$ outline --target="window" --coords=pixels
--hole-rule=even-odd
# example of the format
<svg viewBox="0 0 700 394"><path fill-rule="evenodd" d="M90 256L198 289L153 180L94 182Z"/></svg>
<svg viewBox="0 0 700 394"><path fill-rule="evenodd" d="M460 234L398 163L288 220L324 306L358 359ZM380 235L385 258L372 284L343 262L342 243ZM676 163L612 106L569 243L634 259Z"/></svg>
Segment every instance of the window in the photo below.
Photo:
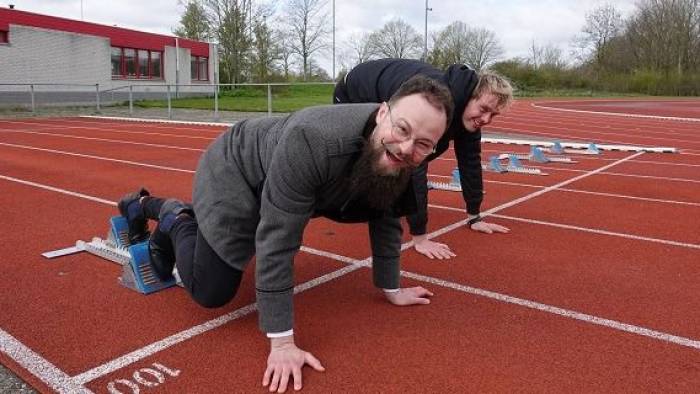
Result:
<svg viewBox="0 0 700 394"><path fill-rule="evenodd" d="M111 71L113 79L125 79L129 78L152 79L162 79L162 52L131 48L111 47Z"/></svg>
<svg viewBox="0 0 700 394"><path fill-rule="evenodd" d="M111 47L111 63L112 77L119 77L123 74L122 67L122 48Z"/></svg>
<svg viewBox="0 0 700 394"><path fill-rule="evenodd" d="M8 43L9 41L9 35L7 31L0 31L0 44L3 43Z"/></svg>
<svg viewBox="0 0 700 394"><path fill-rule="evenodd" d="M200 57L199 60L199 80L208 80L208 59L204 57Z"/></svg>
<svg viewBox="0 0 700 394"><path fill-rule="evenodd" d="M208 80L208 58L203 57L191 56L191 79L194 81L204 81Z"/></svg>
<svg viewBox="0 0 700 394"><path fill-rule="evenodd" d="M150 72L151 78L162 79L161 66L161 52L151 52L150 63Z"/></svg>
<svg viewBox="0 0 700 394"><path fill-rule="evenodd" d="M124 66L125 70L125 74L127 78L134 78L136 75L136 50L129 48L124 48L123 52Z"/></svg>
<svg viewBox="0 0 700 394"><path fill-rule="evenodd" d="M148 66L149 68L149 51L145 50L138 50L138 78L149 78L150 76Z"/></svg>

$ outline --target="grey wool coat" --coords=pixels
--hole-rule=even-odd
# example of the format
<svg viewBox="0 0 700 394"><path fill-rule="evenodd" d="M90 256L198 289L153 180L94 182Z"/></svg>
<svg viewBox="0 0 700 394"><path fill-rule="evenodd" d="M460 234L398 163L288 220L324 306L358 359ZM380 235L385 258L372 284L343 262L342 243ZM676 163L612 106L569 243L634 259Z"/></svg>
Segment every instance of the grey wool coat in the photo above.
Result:
<svg viewBox="0 0 700 394"><path fill-rule="evenodd" d="M390 212L379 212L366 206L366 196L352 195L349 185L349 175L373 127L377 104L350 104L307 108L285 117L252 119L238 123L218 137L208 148L201 159L196 172L193 199L195 213L203 236L221 258L234 268L243 270L255 254L257 260L255 277L260 329L265 332L281 332L293 328L293 260L301 245L304 228L312 217L323 216L342 222L367 222L370 237L374 285L381 288L397 288L399 284L399 260L402 230L399 217L415 211L415 198L410 184Z"/></svg>

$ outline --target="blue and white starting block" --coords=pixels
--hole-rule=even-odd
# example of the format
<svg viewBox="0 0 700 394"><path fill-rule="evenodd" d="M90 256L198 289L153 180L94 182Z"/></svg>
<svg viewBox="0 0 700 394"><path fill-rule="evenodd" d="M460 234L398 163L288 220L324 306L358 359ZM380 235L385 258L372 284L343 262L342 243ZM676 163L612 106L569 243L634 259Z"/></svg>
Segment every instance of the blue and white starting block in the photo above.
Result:
<svg viewBox="0 0 700 394"><path fill-rule="evenodd" d="M444 182L440 182L428 181L427 185L429 189L443 190L454 191L462 191L460 177L458 168L455 168L452 172L451 182L448 183Z"/></svg>
<svg viewBox="0 0 700 394"><path fill-rule="evenodd" d="M78 240L74 247L48 252L41 254L48 259L85 251L89 253L118 264L122 266L122 274L119 278L119 282L126 287L144 294L149 294L178 284L179 280L175 271L173 279L163 281L156 275L150 262L150 255L147 241L131 245L128 238L128 224L125 218L121 216L115 216L110 219L110 227L106 241L96 236L89 242Z"/></svg>
<svg viewBox="0 0 700 394"><path fill-rule="evenodd" d="M543 172L538 168L523 166L518 155L514 154L502 154L500 155L494 155L489 158L488 164L482 164L482 169L493 172L503 173L508 172L532 175L549 175ZM508 159L508 164L504 167L500 162L501 159Z"/></svg>

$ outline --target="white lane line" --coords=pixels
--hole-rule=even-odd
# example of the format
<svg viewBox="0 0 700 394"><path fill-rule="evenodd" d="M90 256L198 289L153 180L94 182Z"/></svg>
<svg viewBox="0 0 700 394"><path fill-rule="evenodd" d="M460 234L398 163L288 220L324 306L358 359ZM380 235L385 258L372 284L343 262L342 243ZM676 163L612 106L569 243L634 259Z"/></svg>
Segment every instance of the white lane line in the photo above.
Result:
<svg viewBox="0 0 700 394"><path fill-rule="evenodd" d="M669 240L655 238L635 235L631 234L615 232L590 228L571 225L555 223L532 219L515 217L506 215L496 214L492 214L493 217L522 222L533 224L537 224L566 229L613 236L631 239L658 243L675 246L696 249L700 249L700 244L695 244Z"/></svg>
<svg viewBox="0 0 700 394"><path fill-rule="evenodd" d="M92 196L80 193L69 191L65 189L58 188L51 186L47 185L24 180L0 174L0 179L18 183L38 188L55 192L85 199L109 205L116 206L117 203L97 197Z"/></svg>
<svg viewBox="0 0 700 394"><path fill-rule="evenodd" d="M634 196L614 193L598 192L580 189L564 188L560 188L559 191L584 194L607 197L633 200L651 202L689 206L700 206L700 202L693 202L673 200ZM521 187L542 189L546 186L512 182L496 181L488 180L484 180L484 183L502 184L503 185ZM451 178L451 176L435 175L429 174L430 177L441 178Z"/></svg>
<svg viewBox="0 0 700 394"><path fill-rule="evenodd" d="M177 124L188 125L220 126L224 126L229 127L236 123L235 122L231 123L215 122L186 121L158 119L142 118L117 117L101 116L92 116L82 115L81 118L87 118L123 121L130 122L153 123Z"/></svg>
<svg viewBox="0 0 700 394"><path fill-rule="evenodd" d="M96 367L73 377L73 383L82 385L150 356L161 351L230 322L251 314L257 310L257 303L252 303L226 314L170 336ZM355 261L357 262L294 287L294 295L321 285L359 269L366 265L366 262ZM342 262L347 262L347 258L343 258Z"/></svg>
<svg viewBox="0 0 700 394"><path fill-rule="evenodd" d="M5 146L15 148L33 150L76 157L106 161L119 163L132 165L141 167L145 167L180 172L189 173L194 174L193 170L157 165L127 160L117 159L100 156L76 153L52 149L35 147L8 143L4 143L0 142L0 146Z"/></svg>
<svg viewBox="0 0 700 394"><path fill-rule="evenodd" d="M666 120L686 122L700 122L700 119L696 118L677 117L649 115L635 114L621 113L597 111L580 110L551 107L542 104L532 103L531 104L532 107L548 110L567 112L590 114L594 114L603 115L625 117L630 118L641 118L661 120Z"/></svg>
<svg viewBox="0 0 700 394"><path fill-rule="evenodd" d="M689 338L674 335L638 326L600 317L524 299L455 283L424 275L403 271L402 276L419 281L429 283L463 292L488 298L556 315L610 328L617 330L647 337L696 349L700 349L700 341Z"/></svg>
<svg viewBox="0 0 700 394"><path fill-rule="evenodd" d="M46 384L54 390L60 393L93 393L79 383L75 383L73 379L37 353L23 344L18 340L0 328L0 351L6 354L26 370Z"/></svg>
<svg viewBox="0 0 700 394"><path fill-rule="evenodd" d="M79 130L92 132L93 131L97 131L106 133L125 134L132 134L137 135L170 137L188 139L205 140L210 141L216 138L217 134L212 134L212 136L198 136L179 134L153 132L149 131L142 131L124 130L120 128L111 128L100 125L98 131L95 125L75 126L68 126L55 123L47 124L41 124L25 122L3 122L3 124L8 123L12 123L27 126L37 126L32 129L23 129L16 127L8 129L0 129L0 130L20 132L33 132L53 130Z"/></svg>
<svg viewBox="0 0 700 394"><path fill-rule="evenodd" d="M534 224L544 225L553 227L605 235L637 240L645 241L695 249L700 249L700 245L698 244L686 243L677 241L654 238L629 234L578 226L556 223L537 220L510 216L492 213L489 216L510 220ZM429 204L430 207L438 209L460 212L464 212L464 209L431 204Z"/></svg>
<svg viewBox="0 0 700 394"><path fill-rule="evenodd" d="M205 149L197 148L193 148L168 145L137 142L93 137L89 137L70 135L44 132L24 131L0 130L1 133L30 134L64 138L104 142L119 144L145 146L159 148L181 150L197 152L203 152Z"/></svg>
<svg viewBox="0 0 700 394"><path fill-rule="evenodd" d="M664 244L675 246L697 249L700 249L700 245L696 244L682 242L635 235L626 233L622 233L579 226L570 225L516 217L492 213L488 216L510 220L523 222L532 224L536 224L549 226L566 229L618 237ZM429 207L445 210L460 212L464 212L464 209L438 205L433 204L429 204Z"/></svg>
<svg viewBox="0 0 700 394"><path fill-rule="evenodd" d="M481 213L481 216L485 217L489 215L529 200L541 195L560 188L569 184L585 178L602 172L610 168L640 156L646 152L638 152L636 153L594 170L589 171L583 174L537 191L487 210ZM436 237L463 226L467 224L467 219L465 219L445 227L427 235L428 240L429 239ZM410 241L409 244L412 245L414 241Z"/></svg>

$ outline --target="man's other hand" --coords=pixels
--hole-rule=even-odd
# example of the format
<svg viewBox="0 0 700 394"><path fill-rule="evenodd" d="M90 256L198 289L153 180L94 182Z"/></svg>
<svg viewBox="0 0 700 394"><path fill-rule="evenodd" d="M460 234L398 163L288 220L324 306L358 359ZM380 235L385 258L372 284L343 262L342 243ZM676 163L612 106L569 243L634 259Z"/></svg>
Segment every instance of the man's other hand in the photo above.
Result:
<svg viewBox="0 0 700 394"><path fill-rule="evenodd" d="M426 256L431 259L449 259L457 255L451 250L447 244L440 243L429 240L425 234L419 235L413 237L414 246L417 252Z"/></svg>
<svg viewBox="0 0 700 394"><path fill-rule="evenodd" d="M500 233L507 233L511 230L504 226L493 223L489 223L484 221L479 222L475 223L470 226L471 229L477 231L484 233L491 234L495 232Z"/></svg>
<svg viewBox="0 0 700 394"><path fill-rule="evenodd" d="M429 298L435 294L424 288L419 286L420 287L402 288L397 292L385 292L385 296L393 305L404 306L420 304L429 304L430 302Z"/></svg>
<svg viewBox="0 0 700 394"><path fill-rule="evenodd" d="M285 393L291 376L293 380L293 386L295 391L302 390L302 368L306 363L317 371L321 372L325 371L319 360L310 353L299 348L295 345L293 336L288 336L279 338L271 338L271 348L267 364L267 368L264 375L262 383L264 387L269 387L269 392Z"/></svg>

